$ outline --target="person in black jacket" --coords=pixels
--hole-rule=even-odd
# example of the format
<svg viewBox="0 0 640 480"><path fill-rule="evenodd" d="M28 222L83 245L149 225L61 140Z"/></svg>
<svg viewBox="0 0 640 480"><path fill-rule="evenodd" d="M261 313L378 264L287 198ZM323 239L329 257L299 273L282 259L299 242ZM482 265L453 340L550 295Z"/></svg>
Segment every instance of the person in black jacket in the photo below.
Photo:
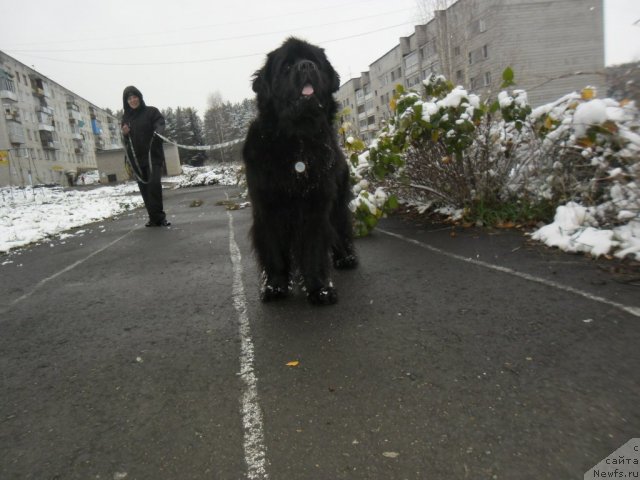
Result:
<svg viewBox="0 0 640 480"><path fill-rule="evenodd" d="M130 165L138 181L138 185L150 220L146 223L146 227L161 226L169 226L163 206L161 178L165 160L162 140L154 133L164 133L165 119L157 108L145 105L142 94L135 86L129 86L124 89L123 96L124 115L121 124L121 130L124 137L126 153Z"/></svg>

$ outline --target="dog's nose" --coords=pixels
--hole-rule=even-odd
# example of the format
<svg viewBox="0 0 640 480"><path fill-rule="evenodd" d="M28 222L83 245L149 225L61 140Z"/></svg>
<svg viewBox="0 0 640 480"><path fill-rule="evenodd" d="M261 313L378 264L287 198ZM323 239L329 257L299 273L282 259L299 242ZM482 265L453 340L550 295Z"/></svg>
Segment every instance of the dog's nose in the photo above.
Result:
<svg viewBox="0 0 640 480"><path fill-rule="evenodd" d="M317 67L315 63L309 60L303 60L297 63L297 70L300 72L306 73L317 70Z"/></svg>

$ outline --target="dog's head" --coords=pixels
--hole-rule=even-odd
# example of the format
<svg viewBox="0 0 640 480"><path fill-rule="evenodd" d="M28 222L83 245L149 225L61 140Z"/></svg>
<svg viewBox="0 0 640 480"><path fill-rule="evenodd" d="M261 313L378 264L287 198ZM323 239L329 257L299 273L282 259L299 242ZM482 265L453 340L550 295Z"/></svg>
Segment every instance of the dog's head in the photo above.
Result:
<svg viewBox="0 0 640 480"><path fill-rule="evenodd" d="M258 108L261 113L273 112L280 118L289 117L293 120L310 115L323 115L331 121L336 109L333 94L339 89L340 83L339 76L329 62L323 49L299 39L289 38L277 49L269 53L263 67L255 73L253 81L253 90L257 93Z"/></svg>

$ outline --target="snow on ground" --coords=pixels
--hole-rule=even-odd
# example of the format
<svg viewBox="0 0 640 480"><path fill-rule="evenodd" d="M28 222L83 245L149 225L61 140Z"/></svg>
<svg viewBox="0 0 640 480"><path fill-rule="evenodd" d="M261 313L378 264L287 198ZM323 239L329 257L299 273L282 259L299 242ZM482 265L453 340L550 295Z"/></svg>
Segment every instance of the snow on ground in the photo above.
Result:
<svg viewBox="0 0 640 480"><path fill-rule="evenodd" d="M45 241L55 236L61 238L82 232L67 233L73 229L92 223L144 206L136 182L129 182L124 184L86 189L79 188L43 187L28 188L8 187L0 188L0 254L36 242ZM180 188L192 186L217 184L236 185L239 166L229 166L210 168L204 167L196 168L184 166L182 175L162 178L165 188ZM95 174L86 174L85 185L94 184ZM82 186L82 179L77 183Z"/></svg>
<svg viewBox="0 0 640 480"><path fill-rule="evenodd" d="M640 219L633 219L626 224L612 229L603 229L589 226L590 223L595 224L593 217L594 208L586 208L574 202L569 202L568 204L558 207L553 222L541 228L532 234L531 238L543 242L549 246L558 248L568 252L581 252L590 254L596 257L603 255L613 254L620 259L630 257L640 261Z"/></svg>

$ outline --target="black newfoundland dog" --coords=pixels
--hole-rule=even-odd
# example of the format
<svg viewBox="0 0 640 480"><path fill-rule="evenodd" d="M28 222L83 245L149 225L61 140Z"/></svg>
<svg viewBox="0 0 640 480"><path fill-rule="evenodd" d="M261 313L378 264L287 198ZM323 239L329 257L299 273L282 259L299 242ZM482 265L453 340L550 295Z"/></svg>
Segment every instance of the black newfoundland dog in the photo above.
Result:
<svg viewBox="0 0 640 480"><path fill-rule="evenodd" d="M291 292L294 280L300 280L309 301L314 304L327 305L337 302L337 293L330 279L331 259L335 268L353 268L358 264L353 245L352 218L348 205L351 199L350 178L348 166L338 146L333 122L338 108L332 94L339 89L339 78L322 49L299 39L289 38L281 47L269 53L263 67L254 74L253 89L257 93L258 116L250 126L243 151L249 195L252 203L253 221L251 236L259 264L263 271L261 298L265 302L285 297Z"/></svg>

